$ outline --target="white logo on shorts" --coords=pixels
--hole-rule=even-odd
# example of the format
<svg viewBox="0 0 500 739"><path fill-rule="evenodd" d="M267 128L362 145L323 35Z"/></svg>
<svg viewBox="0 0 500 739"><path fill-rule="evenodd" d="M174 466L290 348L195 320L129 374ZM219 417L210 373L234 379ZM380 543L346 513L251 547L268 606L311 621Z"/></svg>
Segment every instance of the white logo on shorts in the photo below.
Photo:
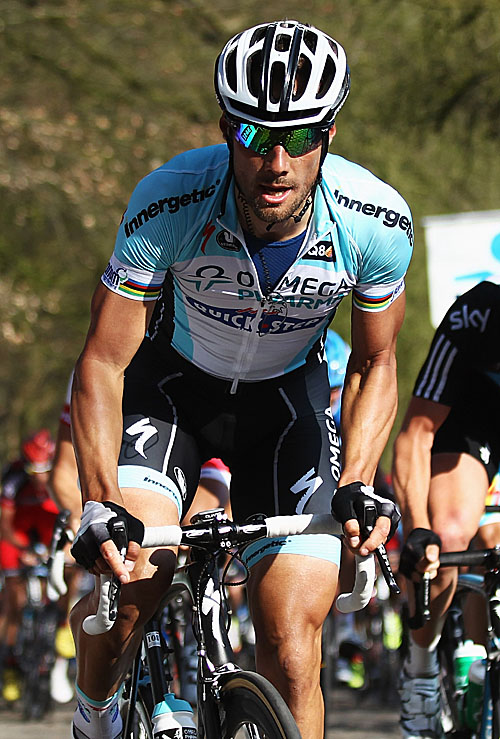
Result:
<svg viewBox="0 0 500 739"><path fill-rule="evenodd" d="M481 459L485 465L489 464L491 452L489 448L490 447L484 446L482 447L481 447L479 451Z"/></svg>
<svg viewBox="0 0 500 739"><path fill-rule="evenodd" d="M183 500L187 499L186 498L187 490L187 485L185 475L182 469L178 467L174 467L174 472Z"/></svg>
<svg viewBox="0 0 500 739"><path fill-rule="evenodd" d="M295 494L304 493L300 499L296 507L296 512L298 515L302 513L306 504L310 498L323 482L322 478L319 476L314 476L316 471L312 468L290 488L291 492Z"/></svg>
<svg viewBox="0 0 500 739"><path fill-rule="evenodd" d="M144 418L130 426L125 432L132 436L141 434L135 443L135 449L143 458L147 459L144 449L145 443L153 436L158 433L157 428L152 425L149 418Z"/></svg>

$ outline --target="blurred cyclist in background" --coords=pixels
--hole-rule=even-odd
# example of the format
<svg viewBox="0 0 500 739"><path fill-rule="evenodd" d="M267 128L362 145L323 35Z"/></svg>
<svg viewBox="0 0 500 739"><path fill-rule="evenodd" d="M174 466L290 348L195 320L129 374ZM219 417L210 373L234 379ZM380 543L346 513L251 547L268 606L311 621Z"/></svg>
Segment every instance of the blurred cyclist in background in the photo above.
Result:
<svg viewBox="0 0 500 739"><path fill-rule="evenodd" d="M349 345L343 340L341 336L332 329L328 329L325 344L326 359L328 366L328 376L330 387L330 406L333 413L336 427L340 430L340 420L341 400L342 390L346 373L347 365L351 350Z"/></svg>
<svg viewBox="0 0 500 739"><path fill-rule="evenodd" d="M48 479L53 460L55 445L48 429L41 429L26 439L22 444L20 457L7 465L2 475L2 486L0 498L0 566L5 577L2 628L0 635L0 668L2 672L2 696L8 703L20 698L20 681L15 647L22 610L26 601L25 586L21 574L23 567L35 565L40 560L35 548L40 545L49 546L58 509L49 492Z"/></svg>

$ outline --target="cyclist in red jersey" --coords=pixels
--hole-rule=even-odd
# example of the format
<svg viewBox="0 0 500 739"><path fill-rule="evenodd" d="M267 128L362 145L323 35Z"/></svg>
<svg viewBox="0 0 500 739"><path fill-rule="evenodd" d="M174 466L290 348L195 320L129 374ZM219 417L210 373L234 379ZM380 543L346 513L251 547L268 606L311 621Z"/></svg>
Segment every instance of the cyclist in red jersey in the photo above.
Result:
<svg viewBox="0 0 500 739"><path fill-rule="evenodd" d="M39 544L49 547L58 508L50 496L47 484L54 453L54 442L48 429L41 429L26 439L22 444L21 457L8 465L2 477L0 532L0 566L5 578L3 606L3 626L0 635L1 663L3 667L3 698L8 701L15 701L19 696L19 686L15 648L21 612L26 598L21 572L22 568L36 563L37 557L33 550L34 545Z"/></svg>

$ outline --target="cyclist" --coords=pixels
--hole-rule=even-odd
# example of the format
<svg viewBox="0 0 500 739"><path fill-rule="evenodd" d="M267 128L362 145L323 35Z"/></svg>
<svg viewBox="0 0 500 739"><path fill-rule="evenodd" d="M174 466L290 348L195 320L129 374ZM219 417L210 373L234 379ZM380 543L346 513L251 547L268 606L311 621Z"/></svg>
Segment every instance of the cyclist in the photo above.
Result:
<svg viewBox="0 0 500 739"><path fill-rule="evenodd" d="M330 387L330 406L333 413L336 427L340 430L341 395L346 373L348 359L351 351L349 346L338 333L331 329L328 329L325 342L325 352L328 369L328 379Z"/></svg>
<svg viewBox="0 0 500 739"><path fill-rule="evenodd" d="M21 447L21 456L9 464L2 475L2 485L0 501L0 566L4 576L4 591L3 606L5 610L2 625L3 631L0 635L0 666L3 670L3 697L8 703L20 698L20 677L17 660L16 644L22 609L26 601L25 584L21 575L22 567L36 564L40 559L35 550L37 545L49 546L58 509L48 492L47 484L54 453L54 442L48 429L41 429L24 440Z"/></svg>
<svg viewBox="0 0 500 739"><path fill-rule="evenodd" d="M220 455L231 468L231 506L236 520L258 513L326 512L332 504L352 546L365 555L386 539L398 516L394 504L373 497L370 485L394 418L396 406L395 342L404 315L404 278L412 248L411 214L401 195L363 168L326 152L336 132L335 118L349 91L349 72L343 47L320 30L294 21L278 21L243 31L227 43L216 63L215 86L222 113L220 125L226 144L186 152L148 175L136 188L119 229L115 251L94 296L91 327L75 372L72 400L72 424L85 506L73 553L95 575L111 568L124 584L118 621L107 636L88 638L79 627L84 616L97 605L93 596L80 602L71 615L77 642L80 709L74 714L74 737L118 736L117 693L144 621L157 607L159 594L169 584L176 556L172 551L139 552L143 524L177 522L195 494L201 461ZM322 700L319 686L321 629L335 592L340 545L337 537L295 537L255 548L248 556L253 570L247 587L256 634L256 667L278 687L290 706L304 739L322 737ZM338 436L330 408L323 338L342 297L353 292L352 349L343 397L343 470L341 476ZM106 522L118 512L127 519L130 540L125 565L109 538ZM379 516L372 534L362 543L356 513L358 501L374 500ZM310 598L302 598L306 582Z"/></svg>
<svg viewBox="0 0 500 739"><path fill-rule="evenodd" d="M440 707L436 650L444 618L455 589L457 572L450 567L438 572L440 551L465 550L476 533L483 511L488 487L498 469L500 458L500 435L497 422L500 406L500 286L485 280L455 300L436 331L427 356L418 376L410 403L394 448L393 483L401 510L406 540L401 554L400 571L410 578L415 569L431 573L431 621L421 629L411 632L408 655L403 666L401 685L401 724L404 737L434 737L440 735Z"/></svg>

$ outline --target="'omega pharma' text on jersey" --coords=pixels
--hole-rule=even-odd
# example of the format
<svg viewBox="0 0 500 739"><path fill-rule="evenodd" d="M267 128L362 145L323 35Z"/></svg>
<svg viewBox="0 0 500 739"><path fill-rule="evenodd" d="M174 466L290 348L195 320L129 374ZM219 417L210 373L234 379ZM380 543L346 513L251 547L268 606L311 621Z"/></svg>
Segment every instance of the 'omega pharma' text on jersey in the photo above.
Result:
<svg viewBox="0 0 500 739"><path fill-rule="evenodd" d="M304 364L310 351L332 319L340 300L352 290L355 307L364 311L384 311L404 289L404 280L414 242L410 209L398 192L363 167L329 153L323 166L323 183L316 191L313 213L299 255L268 297L264 295L239 222L232 184L228 182L228 148L223 144L182 153L141 180L132 195L118 232L114 252L101 280L113 292L140 301L160 298L149 333L153 342L168 341L177 352L202 370L223 379L256 381L279 376Z"/></svg>

